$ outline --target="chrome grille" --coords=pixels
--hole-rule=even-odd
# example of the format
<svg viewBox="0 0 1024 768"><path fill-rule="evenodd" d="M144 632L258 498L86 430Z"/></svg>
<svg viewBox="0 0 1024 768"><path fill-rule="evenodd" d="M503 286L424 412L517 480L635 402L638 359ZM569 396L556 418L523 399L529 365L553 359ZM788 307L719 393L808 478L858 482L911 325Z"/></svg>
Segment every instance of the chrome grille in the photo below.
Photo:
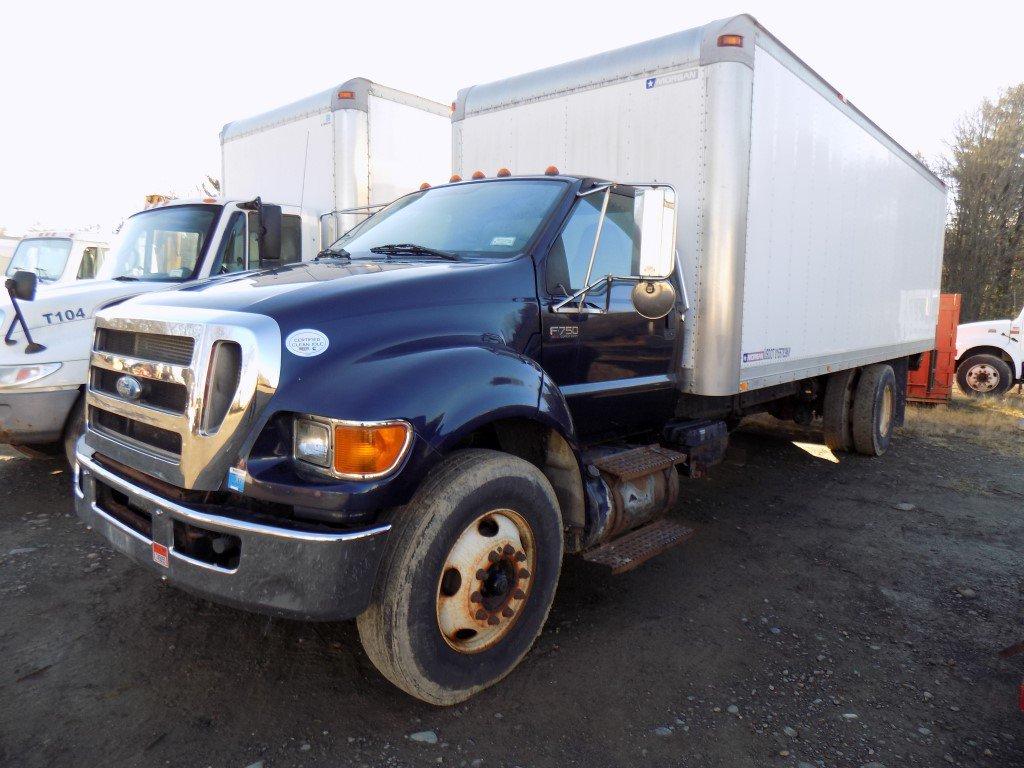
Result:
<svg viewBox="0 0 1024 768"><path fill-rule="evenodd" d="M129 304L112 307L99 312L87 394L87 443L103 455L184 489L217 490L222 486L228 468L238 461L238 451L253 414L263 407L276 388L280 369L281 340L277 323L268 317L246 313ZM128 375L140 384L129 400L118 393L117 381Z"/></svg>
<svg viewBox="0 0 1024 768"><path fill-rule="evenodd" d="M98 351L176 365L187 365L191 362L195 344L195 339L188 337L124 331L106 328L102 328L97 330L95 350Z"/></svg>

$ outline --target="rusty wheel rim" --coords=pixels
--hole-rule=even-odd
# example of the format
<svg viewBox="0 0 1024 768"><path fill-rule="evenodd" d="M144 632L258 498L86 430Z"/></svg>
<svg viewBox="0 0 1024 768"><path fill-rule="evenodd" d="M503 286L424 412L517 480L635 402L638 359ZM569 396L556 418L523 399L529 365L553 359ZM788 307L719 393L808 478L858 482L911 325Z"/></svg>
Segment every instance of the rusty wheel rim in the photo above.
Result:
<svg viewBox="0 0 1024 768"><path fill-rule="evenodd" d="M478 516L460 535L448 554L438 580L436 602L438 627L446 643L455 651L470 654L486 650L501 641L517 622L529 597L535 573L536 551L533 532L526 520L512 509L495 509Z"/></svg>
<svg viewBox="0 0 1024 768"><path fill-rule="evenodd" d="M997 369L990 365L984 363L973 366L968 372L966 378L970 387L976 391L981 392L988 392L993 390L999 385L1000 379L1000 375Z"/></svg>

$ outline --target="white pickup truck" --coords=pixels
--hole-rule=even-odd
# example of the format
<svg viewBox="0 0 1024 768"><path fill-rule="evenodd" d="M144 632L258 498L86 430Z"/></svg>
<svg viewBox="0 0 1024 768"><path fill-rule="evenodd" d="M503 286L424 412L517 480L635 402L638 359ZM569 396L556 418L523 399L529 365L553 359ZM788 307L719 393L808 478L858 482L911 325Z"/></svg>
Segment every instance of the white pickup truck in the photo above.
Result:
<svg viewBox="0 0 1024 768"><path fill-rule="evenodd" d="M1024 309L1016 318L974 322L958 325L956 345L956 378L960 390L969 396L986 397L1000 397L1015 385L1024 381L1024 353L1021 330L1024 323Z"/></svg>
<svg viewBox="0 0 1024 768"><path fill-rule="evenodd" d="M220 133L225 199L177 200L135 213L124 222L94 280L52 288L26 271L11 271L5 291L0 290L0 399L0 442L17 446L44 446L61 443L73 464L74 445L84 426L83 390L86 384L95 312L140 294L179 287L186 283L315 258L321 248L377 208L418 187L423 180L449 176L452 144L448 106L357 78L313 96L257 116L227 124Z"/></svg>

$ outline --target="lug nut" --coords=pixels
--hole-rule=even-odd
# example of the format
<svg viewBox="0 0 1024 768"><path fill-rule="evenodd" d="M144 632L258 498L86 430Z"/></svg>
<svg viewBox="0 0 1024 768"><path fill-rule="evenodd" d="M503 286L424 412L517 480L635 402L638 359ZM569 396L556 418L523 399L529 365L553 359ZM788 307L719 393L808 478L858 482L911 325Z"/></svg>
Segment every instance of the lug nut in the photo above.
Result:
<svg viewBox="0 0 1024 768"><path fill-rule="evenodd" d="M478 620L484 620L487 616L487 612L483 609L479 609L474 616Z"/></svg>
<svg viewBox="0 0 1024 768"><path fill-rule="evenodd" d="M513 593L513 597L520 600L525 597L525 592L521 589L516 588Z"/></svg>
<svg viewBox="0 0 1024 768"><path fill-rule="evenodd" d="M529 578L530 574L529 570L525 568L521 568L518 573L519 578Z"/></svg>
<svg viewBox="0 0 1024 768"><path fill-rule="evenodd" d="M523 552L517 552L515 556L515 558L518 562L522 562L526 561L527 557L525 553Z"/></svg>
<svg viewBox="0 0 1024 768"><path fill-rule="evenodd" d="M488 558L489 562L494 563L500 559L500 555L496 552L493 551L488 554Z"/></svg>
<svg viewBox="0 0 1024 768"><path fill-rule="evenodd" d="M500 621L500 619L496 616L492 616L488 618L488 624L492 626L498 625Z"/></svg>
<svg viewBox="0 0 1024 768"><path fill-rule="evenodd" d="M506 556L510 556L514 553L514 549L510 544L506 544L503 549L503 554Z"/></svg>
<svg viewBox="0 0 1024 768"><path fill-rule="evenodd" d="M480 592L476 591L471 594L470 599L472 603L478 603L482 602L482 596Z"/></svg>
<svg viewBox="0 0 1024 768"><path fill-rule="evenodd" d="M479 568L476 573L476 579L481 581L485 579L487 575L485 570Z"/></svg>
<svg viewBox="0 0 1024 768"><path fill-rule="evenodd" d="M514 616L514 611L511 607L505 606L502 611L502 615L508 618Z"/></svg>

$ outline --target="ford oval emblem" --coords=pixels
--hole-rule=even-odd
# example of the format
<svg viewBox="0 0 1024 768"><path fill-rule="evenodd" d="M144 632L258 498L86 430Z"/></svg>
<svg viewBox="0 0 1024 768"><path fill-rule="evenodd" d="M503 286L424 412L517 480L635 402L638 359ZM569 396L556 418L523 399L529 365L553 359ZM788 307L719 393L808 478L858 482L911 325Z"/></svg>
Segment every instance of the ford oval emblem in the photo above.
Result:
<svg viewBox="0 0 1024 768"><path fill-rule="evenodd" d="M125 375L117 379L115 387L118 395L127 400L133 401L138 400L142 393L142 384L135 378L131 376Z"/></svg>

